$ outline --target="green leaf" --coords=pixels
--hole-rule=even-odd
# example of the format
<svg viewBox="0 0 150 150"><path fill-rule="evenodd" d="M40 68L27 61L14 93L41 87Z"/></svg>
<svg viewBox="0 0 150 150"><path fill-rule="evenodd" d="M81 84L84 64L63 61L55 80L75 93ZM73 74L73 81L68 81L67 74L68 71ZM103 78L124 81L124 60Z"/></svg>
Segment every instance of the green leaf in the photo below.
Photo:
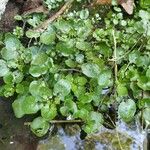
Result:
<svg viewBox="0 0 150 150"><path fill-rule="evenodd" d="M140 52L138 51L132 51L129 55L129 59L130 63L136 63L136 61L139 57L140 56Z"/></svg>
<svg viewBox="0 0 150 150"><path fill-rule="evenodd" d="M57 109L55 105L53 104L50 106L47 104L41 108L41 115L45 120L50 121L56 117L57 113Z"/></svg>
<svg viewBox="0 0 150 150"><path fill-rule="evenodd" d="M146 75L149 79L150 77L150 66L148 70L147 68Z"/></svg>
<svg viewBox="0 0 150 150"><path fill-rule="evenodd" d="M40 108L36 100L33 96L28 96L23 100L22 104L23 108L22 108L25 114L34 114L38 112Z"/></svg>
<svg viewBox="0 0 150 150"><path fill-rule="evenodd" d="M31 65L30 70L29 68L29 73L34 77L38 77L42 75L47 73L48 69L48 67L44 65L38 66Z"/></svg>
<svg viewBox="0 0 150 150"><path fill-rule="evenodd" d="M6 49L9 50L13 50L14 51L19 49L21 45L21 44L18 38L15 36L9 33L8 32L5 36L5 38L4 42L6 46Z"/></svg>
<svg viewBox="0 0 150 150"><path fill-rule="evenodd" d="M45 99L52 98L52 90L47 87L44 81L32 81L30 84L29 88L29 92L35 97L38 97L39 96Z"/></svg>
<svg viewBox="0 0 150 150"><path fill-rule="evenodd" d="M141 90L135 82L131 82L130 85L131 91L132 89L132 93L134 97L134 98L139 99L141 99L141 96L143 92L142 93L142 88Z"/></svg>
<svg viewBox="0 0 150 150"><path fill-rule="evenodd" d="M7 60L18 59L18 53L15 48L13 50L12 48L10 49L3 48L1 52L1 54L3 58L3 59Z"/></svg>
<svg viewBox="0 0 150 150"><path fill-rule="evenodd" d="M0 86L0 97L3 97L4 95L4 86Z"/></svg>
<svg viewBox="0 0 150 150"><path fill-rule="evenodd" d="M111 78L111 71L105 71L101 73L100 73L98 77L98 84L101 86L105 86L103 87L109 86L109 85L111 81L110 82Z"/></svg>
<svg viewBox="0 0 150 150"><path fill-rule="evenodd" d="M76 77L74 81L77 85L82 86L83 86L87 83L87 79L85 77L79 76L77 77Z"/></svg>
<svg viewBox="0 0 150 150"><path fill-rule="evenodd" d="M51 89L50 89L46 86L45 85L41 85L39 89L39 94L42 98L47 99L48 99L52 98L53 94Z"/></svg>
<svg viewBox="0 0 150 150"><path fill-rule="evenodd" d="M102 125L104 121L103 119L103 115L102 114L97 112L91 111L89 116L88 119L87 123L84 129L86 133L92 133L98 131Z"/></svg>
<svg viewBox="0 0 150 150"><path fill-rule="evenodd" d="M99 45L95 46L96 51L97 51L103 55L105 56L103 57L110 57L112 53L112 49L104 42L101 42Z"/></svg>
<svg viewBox="0 0 150 150"><path fill-rule="evenodd" d="M19 83L23 80L24 76L23 73L18 70L17 70L12 73L13 79L14 84L15 83Z"/></svg>
<svg viewBox="0 0 150 150"><path fill-rule="evenodd" d="M98 65L96 64L90 63L86 63L81 66L81 67L83 74L84 74L88 77L95 78L97 78L100 73L100 70Z"/></svg>
<svg viewBox="0 0 150 150"><path fill-rule="evenodd" d="M78 100L82 103L84 104L89 103L92 101L92 97L91 93L83 93L85 94L81 93L83 94L79 96Z"/></svg>
<svg viewBox="0 0 150 150"><path fill-rule="evenodd" d="M36 38L40 37L40 33L35 31L29 30L26 32L26 35L27 37L33 39L31 38Z"/></svg>
<svg viewBox="0 0 150 150"><path fill-rule="evenodd" d="M92 22L90 19L87 19L82 22L78 21L80 22L77 22L76 28L77 34L80 39L83 38L83 39L87 39L87 37L91 35L92 29L93 29Z"/></svg>
<svg viewBox="0 0 150 150"><path fill-rule="evenodd" d="M65 100L65 106L67 106L69 111L73 113L76 113L77 111L77 107L76 103L69 99L70 100Z"/></svg>
<svg viewBox="0 0 150 150"><path fill-rule="evenodd" d="M81 64L82 63L84 62L84 55L82 54L77 54L76 57L76 62Z"/></svg>
<svg viewBox="0 0 150 150"><path fill-rule="evenodd" d="M16 92L20 94L27 94L29 90L29 83L26 81L24 81L16 85Z"/></svg>
<svg viewBox="0 0 150 150"><path fill-rule="evenodd" d="M68 55L74 53L75 50L74 45L75 44L73 40L69 39L71 40L69 40L65 42L58 42L56 46L56 50L66 55Z"/></svg>
<svg viewBox="0 0 150 150"><path fill-rule="evenodd" d="M5 84L4 87L5 91L4 89L4 96L7 97L13 96L15 91L14 86L13 84Z"/></svg>
<svg viewBox="0 0 150 150"><path fill-rule="evenodd" d="M37 97L35 96L39 95L39 91L41 83L40 81L32 81L30 84L29 88L29 92L34 96Z"/></svg>
<svg viewBox="0 0 150 150"><path fill-rule="evenodd" d="M15 15L14 18L15 20L19 21L23 20L22 16L20 15Z"/></svg>
<svg viewBox="0 0 150 150"><path fill-rule="evenodd" d="M65 64L69 67L73 68L76 67L76 62L75 62L71 59L69 59L65 61Z"/></svg>
<svg viewBox="0 0 150 150"><path fill-rule="evenodd" d="M150 64L150 61L149 56L143 55L145 56L139 56L137 60L136 61L136 65L139 67L147 66L146 67Z"/></svg>
<svg viewBox="0 0 150 150"><path fill-rule="evenodd" d="M13 77L12 72L8 72L3 78L4 82L8 84L14 83L13 82Z"/></svg>
<svg viewBox="0 0 150 150"><path fill-rule="evenodd" d="M60 111L63 116L67 116L69 112L69 111L67 106L64 106L60 108Z"/></svg>
<svg viewBox="0 0 150 150"><path fill-rule="evenodd" d="M148 0L140 0L140 6L143 8L149 8L150 6L150 1ZM142 15L142 14L141 13L141 15Z"/></svg>
<svg viewBox="0 0 150 150"><path fill-rule="evenodd" d="M128 94L128 90L124 85L120 84L117 86L117 90L118 96L127 96Z"/></svg>
<svg viewBox="0 0 150 150"><path fill-rule="evenodd" d="M78 41L76 44L76 48L78 48L80 50L87 51L91 49L91 46L89 42L82 41Z"/></svg>
<svg viewBox="0 0 150 150"><path fill-rule="evenodd" d="M150 98L142 98L144 99L139 99L138 102L138 106L140 109L143 108L150 107Z"/></svg>
<svg viewBox="0 0 150 150"><path fill-rule="evenodd" d="M56 38L56 34L53 28L51 28L47 31L43 32L41 36L40 37L40 42L47 45L52 44L50 43L54 42L55 38Z"/></svg>
<svg viewBox="0 0 150 150"><path fill-rule="evenodd" d="M86 10L82 10L80 13L80 18L83 19L87 19L89 17L89 13L88 9L84 9Z"/></svg>
<svg viewBox="0 0 150 150"><path fill-rule="evenodd" d="M74 94L76 97L80 97L82 94L86 92L86 88L84 86L80 86L78 85L72 84L72 90Z"/></svg>
<svg viewBox="0 0 150 150"><path fill-rule="evenodd" d="M41 15L43 14L38 13L34 13L30 16L31 17L27 19L27 23L35 28L36 27L40 24L42 20L42 16Z"/></svg>
<svg viewBox="0 0 150 150"><path fill-rule="evenodd" d="M145 91L148 90L150 90L150 79L145 76L140 76L137 81L138 81L137 84L139 87Z"/></svg>
<svg viewBox="0 0 150 150"><path fill-rule="evenodd" d="M70 23L62 19L59 19L55 24L54 22L55 27L59 30L64 33L69 33L69 31L70 31L72 27L71 27Z"/></svg>
<svg viewBox="0 0 150 150"><path fill-rule="evenodd" d="M150 108L145 108L143 112L143 117L147 125L149 125L150 123Z"/></svg>
<svg viewBox="0 0 150 150"><path fill-rule="evenodd" d="M38 53L33 59L31 63L33 65L38 65L36 66L40 65L38 66L45 64L47 62L48 58L47 54L43 53Z"/></svg>
<svg viewBox="0 0 150 150"><path fill-rule="evenodd" d="M118 108L118 113L122 120L126 122L128 122L132 121L133 118L135 114L136 110L136 106L135 102L131 99L129 99L125 102L121 102Z"/></svg>
<svg viewBox="0 0 150 150"><path fill-rule="evenodd" d="M25 96L22 96L18 98L12 103L12 106L14 113L17 118L20 118L24 116L25 114L25 112L23 110L23 101L25 100Z"/></svg>
<svg viewBox="0 0 150 150"><path fill-rule="evenodd" d="M71 85L69 81L62 79L58 81L54 86L54 94L57 95L58 94L64 97L68 95L70 93L71 89Z"/></svg>
<svg viewBox="0 0 150 150"><path fill-rule="evenodd" d="M83 109L77 110L77 111L74 115L75 118L80 118L85 121L87 121L89 116L89 111L87 109L81 108Z"/></svg>
<svg viewBox="0 0 150 150"><path fill-rule="evenodd" d="M0 77L2 77L6 75L9 71L9 70L5 61L1 59L0 60Z"/></svg>
<svg viewBox="0 0 150 150"><path fill-rule="evenodd" d="M32 122L30 126L31 130L36 136L41 137L45 135L48 131L50 126L48 122L43 118L42 117L38 117L36 118L32 121Z"/></svg>

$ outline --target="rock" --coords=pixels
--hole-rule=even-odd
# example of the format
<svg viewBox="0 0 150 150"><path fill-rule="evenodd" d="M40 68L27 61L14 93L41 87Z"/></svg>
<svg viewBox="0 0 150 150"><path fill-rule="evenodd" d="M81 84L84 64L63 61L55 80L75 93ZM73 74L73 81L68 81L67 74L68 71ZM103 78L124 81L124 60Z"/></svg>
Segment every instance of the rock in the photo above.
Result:
<svg viewBox="0 0 150 150"><path fill-rule="evenodd" d="M37 150L65 150L65 146L64 143L63 143L58 135L52 137L50 137L44 141L39 142L38 147L37 145Z"/></svg>
<svg viewBox="0 0 150 150"><path fill-rule="evenodd" d="M1 17L5 10L7 2L9 1L7 0L1 0L0 3L0 20L1 18Z"/></svg>

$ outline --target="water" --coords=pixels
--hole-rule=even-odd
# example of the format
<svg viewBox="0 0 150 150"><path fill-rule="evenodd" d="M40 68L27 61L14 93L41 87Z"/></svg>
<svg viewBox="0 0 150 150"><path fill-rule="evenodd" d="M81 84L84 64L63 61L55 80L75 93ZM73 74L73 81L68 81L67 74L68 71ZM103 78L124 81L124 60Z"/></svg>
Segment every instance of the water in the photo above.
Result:
<svg viewBox="0 0 150 150"><path fill-rule="evenodd" d="M146 140L146 134L140 130L138 123L134 123L129 126L122 122L117 122L117 129L113 130L107 129L103 127L98 133L86 136L83 140L80 127L76 124L68 125L63 126L57 125L49 135L43 138L38 138L33 135L29 129L29 127L24 125L24 123L29 121L33 119L25 117L21 119L16 119L11 108L11 102L7 100L0 100L0 150L146 150L147 146Z"/></svg>

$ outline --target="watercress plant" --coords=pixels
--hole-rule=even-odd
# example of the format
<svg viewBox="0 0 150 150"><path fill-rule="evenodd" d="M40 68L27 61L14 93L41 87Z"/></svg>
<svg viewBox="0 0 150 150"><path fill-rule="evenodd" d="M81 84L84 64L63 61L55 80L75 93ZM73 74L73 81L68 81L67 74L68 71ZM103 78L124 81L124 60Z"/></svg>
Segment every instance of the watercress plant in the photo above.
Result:
<svg viewBox="0 0 150 150"><path fill-rule="evenodd" d="M150 109L150 101L149 97L150 83L150 27L150 12L147 10L136 10L135 14L131 18L125 17L120 8L116 6L106 14L108 15L99 19L92 16L87 8L76 12L72 10L49 25L47 29L41 33L30 30L23 34L24 31L17 27L13 33L6 33L1 37L0 64L0 76L4 83L0 87L0 96L9 97L16 97L12 105L16 117L20 118L25 115L36 114L40 117L35 118L30 125L32 131L39 137L45 135L48 131L52 120L61 118L66 119L70 118L74 120L79 119L84 122L82 127L85 132L92 133L97 131L107 122L108 108L114 104L119 118L126 122L131 122L137 113L142 111L143 117L148 126L150 123L149 117ZM33 14L32 18L25 18L25 20L31 27L36 27L41 23L44 18L41 14ZM52 1L45 0L45 3L50 6Z"/></svg>

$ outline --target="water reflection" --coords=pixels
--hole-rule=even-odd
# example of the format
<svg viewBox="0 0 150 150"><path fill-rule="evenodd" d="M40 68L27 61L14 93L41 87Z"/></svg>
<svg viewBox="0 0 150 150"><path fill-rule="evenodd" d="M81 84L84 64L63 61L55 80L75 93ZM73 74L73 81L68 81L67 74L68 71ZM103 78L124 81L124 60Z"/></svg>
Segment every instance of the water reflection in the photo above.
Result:
<svg viewBox="0 0 150 150"><path fill-rule="evenodd" d="M31 120L29 118L17 119L14 116L11 107L11 102L9 105L7 100L0 100L0 150L143 150L143 142L146 136L145 135L140 129L138 124L134 123L129 126L122 122L118 122L117 125L117 129L113 130L102 128L99 132L99 133L86 136L83 140L81 137L83 137L81 130L79 126L75 124L71 125L60 126L56 125L54 129L49 136L39 139L37 138L32 134L27 126L24 126L24 122ZM145 146L146 148L146 143Z"/></svg>

